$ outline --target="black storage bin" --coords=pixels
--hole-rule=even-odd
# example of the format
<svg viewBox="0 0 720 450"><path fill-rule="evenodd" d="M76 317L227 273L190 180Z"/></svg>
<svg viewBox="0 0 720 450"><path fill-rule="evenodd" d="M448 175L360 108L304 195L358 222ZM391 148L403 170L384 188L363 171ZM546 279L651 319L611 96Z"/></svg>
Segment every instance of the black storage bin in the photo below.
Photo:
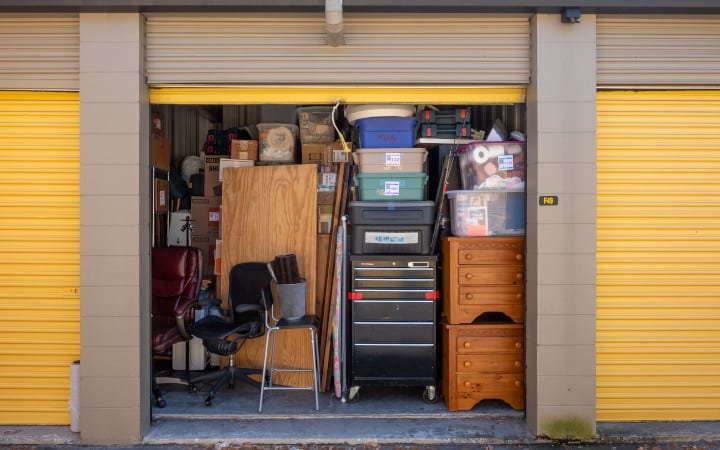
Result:
<svg viewBox="0 0 720 450"><path fill-rule="evenodd" d="M430 245L432 230L432 225L404 225L352 225L352 253L358 255L406 254L425 255L430 253Z"/></svg>
<svg viewBox="0 0 720 450"><path fill-rule="evenodd" d="M415 201L393 202L361 201L353 201L348 204L350 223L352 225L418 224L423 224L432 225L435 217L434 211L435 207L434 201Z"/></svg>
<svg viewBox="0 0 720 450"><path fill-rule="evenodd" d="M420 255L429 254L432 229L435 217L435 204L431 201L384 202L364 201L355 201L348 204L352 241L351 250L353 254L361 255L400 254L415 254Z"/></svg>

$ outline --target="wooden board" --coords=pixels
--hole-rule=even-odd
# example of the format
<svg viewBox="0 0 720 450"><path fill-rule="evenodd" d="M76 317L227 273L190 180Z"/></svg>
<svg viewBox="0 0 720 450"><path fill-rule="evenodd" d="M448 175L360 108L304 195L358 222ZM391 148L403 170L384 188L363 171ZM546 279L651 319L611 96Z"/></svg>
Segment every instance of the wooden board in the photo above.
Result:
<svg viewBox="0 0 720 450"><path fill-rule="evenodd" d="M317 165L313 164L227 168L223 173L222 230L223 248L220 293L222 299L226 301L228 289L227 282L230 269L237 263L253 261L269 262L277 255L292 253L296 255L301 277L306 279L306 308L309 313L315 313L316 284L317 232L316 208L317 194ZM276 367L311 367L312 355L308 330L287 330L279 333L276 352ZM265 338L249 340L236 356L236 366L261 368ZM310 374L299 373L278 375L276 382L295 386L311 384Z"/></svg>

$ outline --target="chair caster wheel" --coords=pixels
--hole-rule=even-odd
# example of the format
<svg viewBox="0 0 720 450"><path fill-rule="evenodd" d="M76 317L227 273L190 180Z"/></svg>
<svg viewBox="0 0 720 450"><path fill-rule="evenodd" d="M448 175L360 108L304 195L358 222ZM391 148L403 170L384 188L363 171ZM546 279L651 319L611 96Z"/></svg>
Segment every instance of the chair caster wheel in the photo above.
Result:
<svg viewBox="0 0 720 450"><path fill-rule="evenodd" d="M212 406L213 397L211 394L205 401L205 405L209 407L210 406Z"/></svg>
<svg viewBox="0 0 720 450"><path fill-rule="evenodd" d="M162 398L161 397L156 399L156 406L159 408L164 408L166 405L166 401Z"/></svg>
<svg viewBox="0 0 720 450"><path fill-rule="evenodd" d="M191 393L195 393L198 392L199 388L196 384L191 384L189 387L189 389Z"/></svg>

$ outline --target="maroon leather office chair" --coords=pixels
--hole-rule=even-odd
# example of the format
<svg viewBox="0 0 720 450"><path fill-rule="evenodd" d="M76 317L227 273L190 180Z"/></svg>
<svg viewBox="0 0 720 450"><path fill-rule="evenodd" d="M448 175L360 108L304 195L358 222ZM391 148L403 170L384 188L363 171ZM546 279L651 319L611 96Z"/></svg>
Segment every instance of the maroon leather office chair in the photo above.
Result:
<svg viewBox="0 0 720 450"><path fill-rule="evenodd" d="M193 247L152 248L152 347L153 355L166 355L175 343L186 342L185 377L165 378L165 381L189 385L189 341L191 337L188 331L190 325L194 319L194 308L197 304L200 292L203 271L201 250ZM166 403L160 392L157 375L153 369L153 393L158 407L164 407Z"/></svg>

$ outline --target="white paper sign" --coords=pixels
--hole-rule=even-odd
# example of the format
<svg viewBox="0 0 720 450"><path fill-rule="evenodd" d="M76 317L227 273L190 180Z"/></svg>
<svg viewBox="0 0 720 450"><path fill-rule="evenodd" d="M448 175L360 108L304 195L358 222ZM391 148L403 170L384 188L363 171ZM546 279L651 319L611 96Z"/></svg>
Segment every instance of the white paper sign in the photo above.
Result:
<svg viewBox="0 0 720 450"><path fill-rule="evenodd" d="M513 156L511 155L500 155L502 156L498 156L498 170L504 170L508 171L513 170L514 165L513 164Z"/></svg>
<svg viewBox="0 0 720 450"><path fill-rule="evenodd" d="M397 181L385 181L384 186L384 195L387 196L399 196L400 192L400 183Z"/></svg>
<svg viewBox="0 0 720 450"><path fill-rule="evenodd" d="M401 164L401 159L402 157L400 153L386 153L385 156L385 166L400 166Z"/></svg>

